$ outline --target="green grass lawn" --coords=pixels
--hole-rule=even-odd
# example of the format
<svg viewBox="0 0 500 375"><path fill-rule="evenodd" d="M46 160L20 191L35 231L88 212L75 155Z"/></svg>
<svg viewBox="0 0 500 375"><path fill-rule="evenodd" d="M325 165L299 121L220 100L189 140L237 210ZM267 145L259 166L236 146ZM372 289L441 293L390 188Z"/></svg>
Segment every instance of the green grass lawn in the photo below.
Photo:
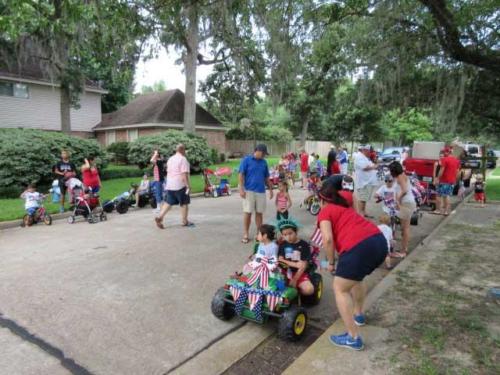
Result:
<svg viewBox="0 0 500 375"><path fill-rule="evenodd" d="M109 200L126 191L130 188L130 184L134 182L140 182L140 178L129 177L102 181L101 197L101 201ZM0 221L5 221L21 219L24 214L24 200L20 199L0 199ZM191 176L192 192L195 193L203 192L204 186L203 176L200 174ZM240 163L239 159L235 160L230 160L224 163L209 166L209 168L214 169L224 166L230 167L233 170L238 168ZM45 206L49 213L57 213L59 209L59 203L52 203L50 197L46 197ZM234 187L238 185L238 174L233 172L231 179L231 186ZM271 157L267 159L270 166L277 164L279 157ZM136 168L131 166L109 165L113 169L125 169ZM43 194L48 192L41 191Z"/></svg>
<svg viewBox="0 0 500 375"><path fill-rule="evenodd" d="M486 184L486 199L492 201L500 201L500 168L496 168L487 179Z"/></svg>

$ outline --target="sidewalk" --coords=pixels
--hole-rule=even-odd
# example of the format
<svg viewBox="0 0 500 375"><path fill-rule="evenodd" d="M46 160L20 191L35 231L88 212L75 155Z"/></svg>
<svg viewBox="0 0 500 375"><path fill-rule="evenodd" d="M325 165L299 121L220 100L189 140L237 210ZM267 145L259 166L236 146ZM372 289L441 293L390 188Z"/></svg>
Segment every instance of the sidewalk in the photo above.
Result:
<svg viewBox="0 0 500 375"><path fill-rule="evenodd" d="M486 298L490 288L500 286L500 246L500 205L488 205L483 209L465 203L420 246L370 293L367 299L367 324L361 331L365 344L365 351L357 352L332 346L328 339L329 335L345 332L343 324L339 319L287 369L284 374L301 374L311 372L318 374L349 373L372 374L496 374L500 373L500 301Z"/></svg>

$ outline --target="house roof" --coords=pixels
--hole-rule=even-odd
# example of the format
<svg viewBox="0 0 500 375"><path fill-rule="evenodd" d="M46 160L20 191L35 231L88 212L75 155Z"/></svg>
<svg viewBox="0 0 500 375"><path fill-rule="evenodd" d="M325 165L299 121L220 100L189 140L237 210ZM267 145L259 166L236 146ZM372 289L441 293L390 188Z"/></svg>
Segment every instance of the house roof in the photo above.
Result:
<svg viewBox="0 0 500 375"><path fill-rule="evenodd" d="M93 128L97 131L109 128L129 128L133 125L150 124L151 126L163 124L182 124L184 120L184 94L180 89L144 94L139 96L117 111L103 115L100 123ZM221 122L198 104L196 106L196 125L200 125L223 128Z"/></svg>
<svg viewBox="0 0 500 375"><path fill-rule="evenodd" d="M36 63L32 61L28 61L21 64L13 63L9 64L5 63L0 63L0 79L13 80L13 81L24 82L38 83L53 86L59 86L58 82L53 80L43 67L47 64L40 61L41 62ZM90 80L86 80L85 85L85 91L92 91L104 94L109 93L101 87L98 83Z"/></svg>

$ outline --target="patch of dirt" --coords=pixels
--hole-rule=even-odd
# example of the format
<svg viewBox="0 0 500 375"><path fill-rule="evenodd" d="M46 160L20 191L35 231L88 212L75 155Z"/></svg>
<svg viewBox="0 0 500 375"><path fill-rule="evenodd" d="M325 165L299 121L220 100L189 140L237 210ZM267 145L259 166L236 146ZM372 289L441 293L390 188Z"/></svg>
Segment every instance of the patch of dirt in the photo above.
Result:
<svg viewBox="0 0 500 375"><path fill-rule="evenodd" d="M497 329L500 325L500 301L493 301L486 298L489 288L499 284L499 244L500 237L497 222L490 226L482 226L466 224L460 224L448 224L440 232L442 237L429 243L429 250L423 252L418 263L414 263L403 272L396 270L398 283L373 306L368 315L370 324L390 329L389 339L383 344L386 356L377 359L373 365L385 367L391 374L500 374L500 340Z"/></svg>

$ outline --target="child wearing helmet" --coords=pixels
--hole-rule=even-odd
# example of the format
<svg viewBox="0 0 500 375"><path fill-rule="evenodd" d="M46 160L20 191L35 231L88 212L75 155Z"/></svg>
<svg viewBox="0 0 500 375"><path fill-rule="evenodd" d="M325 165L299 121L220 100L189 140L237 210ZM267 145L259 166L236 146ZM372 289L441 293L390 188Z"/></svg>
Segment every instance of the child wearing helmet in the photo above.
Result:
<svg viewBox="0 0 500 375"><path fill-rule="evenodd" d="M297 288L302 295L308 296L314 294L314 287L306 271L309 265L311 258L311 249L309 243L301 239L298 234L298 223L291 219L285 219L278 222L277 227L283 238L278 250L278 261L287 267L286 275L289 280L289 285Z"/></svg>

